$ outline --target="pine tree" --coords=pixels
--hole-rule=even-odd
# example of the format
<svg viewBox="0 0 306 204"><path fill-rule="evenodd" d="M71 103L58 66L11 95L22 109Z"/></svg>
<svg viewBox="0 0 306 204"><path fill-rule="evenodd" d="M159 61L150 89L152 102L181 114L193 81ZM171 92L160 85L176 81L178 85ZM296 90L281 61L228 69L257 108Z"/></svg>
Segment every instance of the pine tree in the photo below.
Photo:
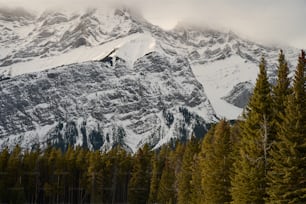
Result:
<svg viewBox="0 0 306 204"><path fill-rule="evenodd" d="M110 201L106 201L106 203L122 203L127 202L128 183L129 181L129 173L132 167L132 162L130 154L127 153L122 147L118 146L117 147L110 151L107 155L107 157L111 158L111 161L112 165L108 166L111 168L108 168L110 172L105 174L111 178L111 199ZM110 194L109 191L108 194Z"/></svg>
<svg viewBox="0 0 306 204"><path fill-rule="evenodd" d="M148 202L151 203L155 203L157 202L157 198L159 187L159 185L163 169L166 161L169 156L170 147L168 145L164 145L160 148L162 149L158 152L157 150L154 155L153 157L152 155L152 162L151 160L152 166L152 171L150 189L149 199Z"/></svg>
<svg viewBox="0 0 306 204"><path fill-rule="evenodd" d="M22 182L25 189L24 190L26 196L27 202L33 203L37 203L38 199L38 190L39 192L38 183L38 175L39 177L38 170L38 166L37 164L40 153L40 152L39 148L38 150L26 151L24 154L23 162L23 166L22 168L24 172L23 178L23 182Z"/></svg>
<svg viewBox="0 0 306 204"><path fill-rule="evenodd" d="M156 203L157 201L157 197L159 181L158 168L158 153L155 153L152 158L152 162L151 160L152 166L152 171L150 187L150 191L148 203Z"/></svg>
<svg viewBox="0 0 306 204"><path fill-rule="evenodd" d="M103 189L100 194L102 198L102 201L106 203L112 203L112 200L115 199L116 186L115 183L117 179L119 167L118 162L119 164L117 153L120 146L116 146L116 147L107 153L105 153L101 155L102 159L101 163L100 172L101 178L99 179L102 186L99 187Z"/></svg>
<svg viewBox="0 0 306 204"><path fill-rule="evenodd" d="M77 200L78 201L82 201L79 203L81 203L86 199L86 195L87 175L88 159L88 150L85 149L81 147L77 147L76 152L77 150L77 155L75 159L76 159L75 163L77 171L77 180L76 190L72 192L73 194L71 197L72 202L70 203L76 203L73 201Z"/></svg>
<svg viewBox="0 0 306 204"><path fill-rule="evenodd" d="M10 156L8 148L6 147L7 148L3 149L0 155L0 203L9 203L8 192L8 183L7 178L8 174L7 169L7 164Z"/></svg>
<svg viewBox="0 0 306 204"><path fill-rule="evenodd" d="M166 169L164 168L162 173L165 174L164 171L171 171L166 173L171 175L174 173L174 182L172 185L170 178L168 181L166 185L170 187L166 188L172 193L171 198L171 203L173 199L176 204L178 201L179 184L178 179L183 168L183 159L186 148L186 143L178 140L174 141L172 140L171 144L170 145L171 151L170 151L166 160L165 165L167 161L169 164L169 168ZM159 191L160 191L163 178L162 177L160 183L159 187ZM169 189L173 188L173 191ZM160 192L157 193L160 194Z"/></svg>
<svg viewBox="0 0 306 204"><path fill-rule="evenodd" d="M93 151L95 152L90 152L88 156L89 156L89 161L87 170L88 182L88 192L90 192L90 202L92 203L96 203L100 202L103 198L103 194L102 190L104 186L103 185L103 175L102 170L103 170L101 162L101 155L99 151Z"/></svg>
<svg viewBox="0 0 306 204"><path fill-rule="evenodd" d="M64 160L62 152L60 149L52 148L48 159L49 177L50 179L46 186L48 188L49 194L49 199L53 202L59 202L62 198L64 194L64 179L66 176L64 168L65 161Z"/></svg>
<svg viewBox="0 0 306 204"><path fill-rule="evenodd" d="M288 78L289 72L287 61L285 60L285 56L282 50L281 50L279 55L278 64L278 75L276 83L272 90L272 94L273 106L274 115L273 128L270 132L272 131L273 137L275 140L277 130L281 124L283 115L285 114L285 110L286 106L287 98L291 93L290 84L290 79Z"/></svg>
<svg viewBox="0 0 306 204"><path fill-rule="evenodd" d="M157 195L157 203L172 204L176 203L176 196L174 184L175 184L175 176L173 167L171 167L171 163L169 159L170 158L166 158L165 165L162 171L161 179L160 180Z"/></svg>
<svg viewBox="0 0 306 204"><path fill-rule="evenodd" d="M22 152L20 146L17 145L13 150L11 154L7 163L8 180L9 180L8 186L7 186L9 190L10 200L11 203L24 203L25 199L24 190L22 186L22 174L23 176L22 162L23 158L22 157Z"/></svg>
<svg viewBox="0 0 306 204"><path fill-rule="evenodd" d="M151 153L148 145L146 144L143 148L139 149L136 155L135 156L132 173L131 178L129 184L128 195L128 199L129 203L134 204L146 204L149 197L150 183L151 165Z"/></svg>
<svg viewBox="0 0 306 204"><path fill-rule="evenodd" d="M41 189L39 193L39 199L38 203L41 202L48 203L51 192L51 187L49 183L51 182L51 174L53 173L51 168L49 166L48 160L50 156L52 149L51 145L49 143L41 155L39 156L37 166L38 164L39 178L39 189Z"/></svg>
<svg viewBox="0 0 306 204"><path fill-rule="evenodd" d="M203 191L201 185L202 178L202 174L200 162L200 153L196 154L198 155L195 155L193 164L192 165L192 170L191 191L191 197L190 204L196 204L203 203L204 201L204 196Z"/></svg>
<svg viewBox="0 0 306 204"><path fill-rule="evenodd" d="M306 82L306 66L305 53L303 50L299 58L297 68L295 72L293 87L293 93L288 98L288 104L285 110L285 114L283 115L282 122L277 135L277 139L272 147L271 154L272 158L271 161L272 165L271 170L268 175L269 186L268 191L269 196L268 201L271 203L306 203L306 140L305 136L306 130L306 92L305 88Z"/></svg>
<svg viewBox="0 0 306 204"><path fill-rule="evenodd" d="M231 133L230 125L225 120L221 120L215 127L213 130L213 133L208 134L205 138L203 142L203 147L201 150L201 154L202 180L202 187L204 195L203 203L228 203L231 201L230 188L230 173L232 166L233 161L232 156L232 150Z"/></svg>
<svg viewBox="0 0 306 204"><path fill-rule="evenodd" d="M231 183L232 185L231 191L233 202L231 203L264 203L264 199L266 195L266 173L268 166L268 151L270 143L269 134L272 119L271 102L271 94L270 85L268 81L266 70L266 62L262 57L259 67L259 73L254 90L254 92L247 107L245 115L245 120L242 124L241 129L241 142L239 154L235 161L233 169L234 173Z"/></svg>
<svg viewBox="0 0 306 204"><path fill-rule="evenodd" d="M195 138L196 137L192 137L190 141L188 141L183 157L182 163L181 170L178 175L177 180L178 178L177 184L178 182L178 203L180 204L184 204L190 202L191 198L191 192L192 188L191 184L192 176L192 165L194 161L196 155L199 151L199 145Z"/></svg>

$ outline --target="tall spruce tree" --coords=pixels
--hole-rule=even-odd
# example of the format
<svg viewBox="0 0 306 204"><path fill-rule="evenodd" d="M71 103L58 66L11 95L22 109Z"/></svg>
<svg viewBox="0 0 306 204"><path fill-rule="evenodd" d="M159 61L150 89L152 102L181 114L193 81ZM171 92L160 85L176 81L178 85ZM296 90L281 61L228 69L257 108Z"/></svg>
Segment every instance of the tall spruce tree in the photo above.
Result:
<svg viewBox="0 0 306 204"><path fill-rule="evenodd" d="M104 189L103 175L102 170L103 170L101 162L101 155L99 151L93 151L95 152L90 152L88 155L88 161L89 159L87 171L88 183L88 192L90 192L90 202L93 203L97 203L103 199L103 187Z"/></svg>
<svg viewBox="0 0 306 204"><path fill-rule="evenodd" d="M266 196L266 172L268 164L267 162L268 154L268 149L270 141L269 138L269 133L272 116L271 105L271 94L270 85L268 81L266 70L266 63L263 57L262 58L259 67L259 73L254 90L254 92L247 106L245 116L244 114L245 119L241 127L241 142L239 154L235 161L233 169L234 173L231 182L232 186L231 191L233 201L231 203L264 203L264 199Z"/></svg>
<svg viewBox="0 0 306 204"><path fill-rule="evenodd" d="M31 202L32 203L37 203L38 195L38 169L37 162L39 157L40 151L38 150L34 150L30 151L27 151L22 154L24 154L23 159L23 166L22 168L24 172L22 183L24 187L24 191L26 196L26 200Z"/></svg>
<svg viewBox="0 0 306 204"><path fill-rule="evenodd" d="M9 199L8 188L9 184L8 183L8 179L7 164L10 157L10 154L8 149L7 147L1 151L0 156L0 203L9 203Z"/></svg>
<svg viewBox="0 0 306 204"><path fill-rule="evenodd" d="M202 187L204 195L205 195L202 203L228 203L231 201L230 188L230 173L233 162L232 156L232 152L231 131L229 123L225 120L221 120L215 127L212 133L206 136L203 142L203 147L201 150L201 154L202 180Z"/></svg>
<svg viewBox="0 0 306 204"><path fill-rule="evenodd" d="M167 157L169 157L170 147L167 145L162 145L160 152L156 151L152 158L151 165L152 163L152 173L151 178L150 191L148 203L156 203L159 189L159 185L164 167L167 159L168 164L169 162Z"/></svg>
<svg viewBox="0 0 306 204"><path fill-rule="evenodd" d="M178 186L178 202L179 204L183 204L187 203L191 200L191 196L192 186L190 181L192 180L192 165L194 161L195 157L195 156L199 151L199 146L198 142L195 137L192 137L190 141L188 141L183 157L182 163L181 170L178 175L178 182L177 180Z"/></svg>
<svg viewBox="0 0 306 204"><path fill-rule="evenodd" d="M174 170L169 159L170 158L166 158L165 163L165 165L162 171L161 180L160 178L159 186L157 194L157 203L172 204L176 203L176 196L174 184L175 182L175 177Z"/></svg>
<svg viewBox="0 0 306 204"><path fill-rule="evenodd" d="M17 144L10 155L9 159L7 163L7 169L8 175L6 176L10 179L7 179L11 182L7 185L9 191L10 197L10 203L24 203L25 201L24 189L22 185L22 178L23 172L22 163L23 157L21 148L20 148Z"/></svg>
<svg viewBox="0 0 306 204"><path fill-rule="evenodd" d="M152 164L152 171L150 187L150 191L148 201L148 203L156 203L157 201L157 195L158 191L159 181L158 162L158 153L155 152L153 156L152 157L151 166Z"/></svg>
<svg viewBox="0 0 306 204"><path fill-rule="evenodd" d="M128 187L128 202L132 204L143 204L147 203L149 197L150 185L151 163L151 156L152 156L148 145L146 144L143 148L139 149L135 156L134 161L131 177Z"/></svg>
<svg viewBox="0 0 306 204"><path fill-rule="evenodd" d="M77 192L73 195L77 195L75 196L71 196L72 203L77 203L74 201L78 200L82 202L79 203L82 203L86 196L87 177L88 157L88 150L81 147L77 147L76 152L77 150L77 155L75 159L75 163L77 171L77 181L75 181L77 185L76 184ZM73 190L72 194L74 192Z"/></svg>
<svg viewBox="0 0 306 204"><path fill-rule="evenodd" d="M273 139L276 139L276 133L278 129L282 122L282 118L285 113L286 103L287 103L287 99L291 92L292 92L290 86L290 80L288 76L289 74L289 70L287 62L285 58L285 56L282 50L281 50L279 55L278 62L278 71L277 80L275 85L272 90L272 94L273 106L274 115L273 126L270 132L273 137Z"/></svg>
<svg viewBox="0 0 306 204"><path fill-rule="evenodd" d="M272 147L271 154L272 160L271 158L272 167L268 174L269 187L268 190L268 203L306 203L306 140L305 136L306 130L306 89L305 91L306 80L305 76L306 66L305 52L302 51L299 57L293 85L293 93L288 98L288 104L285 110L285 113L282 118L282 122L277 135L277 139Z"/></svg>
<svg viewBox="0 0 306 204"><path fill-rule="evenodd" d="M191 191L191 197L190 204L196 204L203 203L203 200L204 196L203 191L201 187L202 174L200 162L200 153L199 153L195 155L194 160L192 166L192 170Z"/></svg>

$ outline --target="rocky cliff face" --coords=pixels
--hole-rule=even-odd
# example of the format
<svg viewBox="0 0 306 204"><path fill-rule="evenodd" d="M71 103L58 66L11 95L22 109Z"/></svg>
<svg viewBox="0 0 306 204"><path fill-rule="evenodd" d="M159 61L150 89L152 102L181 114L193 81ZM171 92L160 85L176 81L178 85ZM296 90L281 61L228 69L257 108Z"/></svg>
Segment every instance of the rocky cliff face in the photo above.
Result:
<svg viewBox="0 0 306 204"><path fill-rule="evenodd" d="M152 52L138 59L132 67L128 67L123 59L116 58L113 65L107 58L101 61L76 64L60 67L42 72L23 75L1 82L0 95L0 124L1 146L19 144L29 149L38 144L45 145L49 142L65 149L68 144L86 146L93 149L108 149L114 145L119 144L124 146L128 149L134 150L148 141L153 146L159 145L173 138L187 138L193 133L200 137L207 129L206 124L215 121L214 112L204 93L203 87L194 77L187 59L173 58L168 58L156 52ZM200 117L197 113L202 113Z"/></svg>
<svg viewBox="0 0 306 204"><path fill-rule="evenodd" d="M18 144L28 148L49 143L65 148L69 145L79 145L95 149L108 149L115 145L121 145L132 151L147 142L156 147L174 138L186 139L192 135L203 136L209 123L216 121L218 117L236 118L241 112L247 101L256 78L258 61L263 53L269 63L269 72L272 82L275 77L278 48L264 46L240 38L232 32L225 33L213 30L181 25L170 31L166 31L149 23L140 16L126 9L108 10L88 10L75 13L49 11L37 16L22 10L9 11L0 9L0 147ZM297 50L286 47L285 52L290 64L296 60Z"/></svg>
<svg viewBox="0 0 306 204"><path fill-rule="evenodd" d="M242 82L234 86L234 87L227 96L223 97L224 100L231 104L235 105L236 107L243 108L248 104L249 99L251 96L253 92L253 84L250 82Z"/></svg>
<svg viewBox="0 0 306 204"><path fill-rule="evenodd" d="M100 11L92 9L77 13L63 13L52 11L47 11L35 18L25 14L15 18L11 17L17 15L15 10L9 15L0 10L0 26L3 28L1 34L3 41L0 43L7 48L4 56L0 56L0 66L8 66L17 63L29 61L36 57L44 58L56 55L58 55L81 46L93 46L141 31L140 26L129 15L129 13L122 10L106 10Z"/></svg>

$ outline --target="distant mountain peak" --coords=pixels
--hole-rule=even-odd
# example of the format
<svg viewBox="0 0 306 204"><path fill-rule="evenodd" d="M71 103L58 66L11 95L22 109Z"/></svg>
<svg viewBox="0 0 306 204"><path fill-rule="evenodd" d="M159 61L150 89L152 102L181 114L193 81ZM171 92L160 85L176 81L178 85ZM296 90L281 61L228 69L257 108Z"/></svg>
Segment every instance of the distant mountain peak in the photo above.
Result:
<svg viewBox="0 0 306 204"><path fill-rule="evenodd" d="M266 58L270 80L276 77L276 64L280 48L264 46L242 38L230 31L225 32L181 23L175 29L166 31L149 23L135 11L124 8L102 9L104 8L78 11L47 11L36 17L23 17L29 15L22 12L15 12L17 17L10 20L0 18L0 105L0 114L4 113L0 118L0 146L20 144L24 147L30 147L34 144L51 141L58 145L82 145L94 149L108 149L119 143L127 149L135 150L147 142L153 147L158 147L174 138L185 139L194 134L203 137L209 123L215 122L218 118L236 119L241 113L251 93L258 71L258 61L263 54ZM299 52L292 48L285 48L284 52L292 70ZM6 13L0 16L10 16Z"/></svg>

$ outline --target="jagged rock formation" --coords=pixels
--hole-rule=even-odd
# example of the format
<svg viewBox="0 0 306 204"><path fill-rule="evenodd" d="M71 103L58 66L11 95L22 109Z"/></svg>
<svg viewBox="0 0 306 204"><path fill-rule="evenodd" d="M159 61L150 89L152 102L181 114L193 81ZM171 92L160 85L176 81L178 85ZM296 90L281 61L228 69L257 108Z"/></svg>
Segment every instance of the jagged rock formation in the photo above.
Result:
<svg viewBox="0 0 306 204"><path fill-rule="evenodd" d="M134 150L148 141L154 147L163 141L167 141L171 138L187 138L192 134L203 134L207 129L206 124L215 121L214 112L204 93L203 87L194 77L187 59L174 58L170 60L156 52L151 52L140 58L135 62L133 67L128 67L123 59L117 58L115 64L111 65L108 61L74 64L53 69L42 72L23 75L1 82L0 95L0 109L1 115L0 124L1 146L18 143L30 149L38 143L43 144L50 143L65 148L68 144L85 146L95 149L108 149L114 145L119 144ZM206 112L201 117L194 113L198 111Z"/></svg>
<svg viewBox="0 0 306 204"><path fill-rule="evenodd" d="M256 77L258 60L263 53L269 62L277 62L278 48L263 46L240 38L232 32L225 33L209 29L204 29L181 24L171 31L166 31L149 23L139 15L127 9L86 10L75 13L48 11L38 16L33 15L23 10L0 10L0 146L19 144L29 149L38 144L44 145L49 142L66 149L67 145L80 145L94 149L108 149L115 145L121 145L132 151L148 141L155 148L173 138L187 138L194 134L202 137L209 123L214 122L219 116L234 119L240 114L247 101ZM295 61L297 50L290 48L284 49L289 62ZM276 64L269 64L269 76L275 76Z"/></svg>
<svg viewBox="0 0 306 204"><path fill-rule="evenodd" d="M223 99L229 103L234 105L240 108L244 108L247 104L253 92L253 84L250 82L242 82L234 86L234 87L227 96L223 97Z"/></svg>

